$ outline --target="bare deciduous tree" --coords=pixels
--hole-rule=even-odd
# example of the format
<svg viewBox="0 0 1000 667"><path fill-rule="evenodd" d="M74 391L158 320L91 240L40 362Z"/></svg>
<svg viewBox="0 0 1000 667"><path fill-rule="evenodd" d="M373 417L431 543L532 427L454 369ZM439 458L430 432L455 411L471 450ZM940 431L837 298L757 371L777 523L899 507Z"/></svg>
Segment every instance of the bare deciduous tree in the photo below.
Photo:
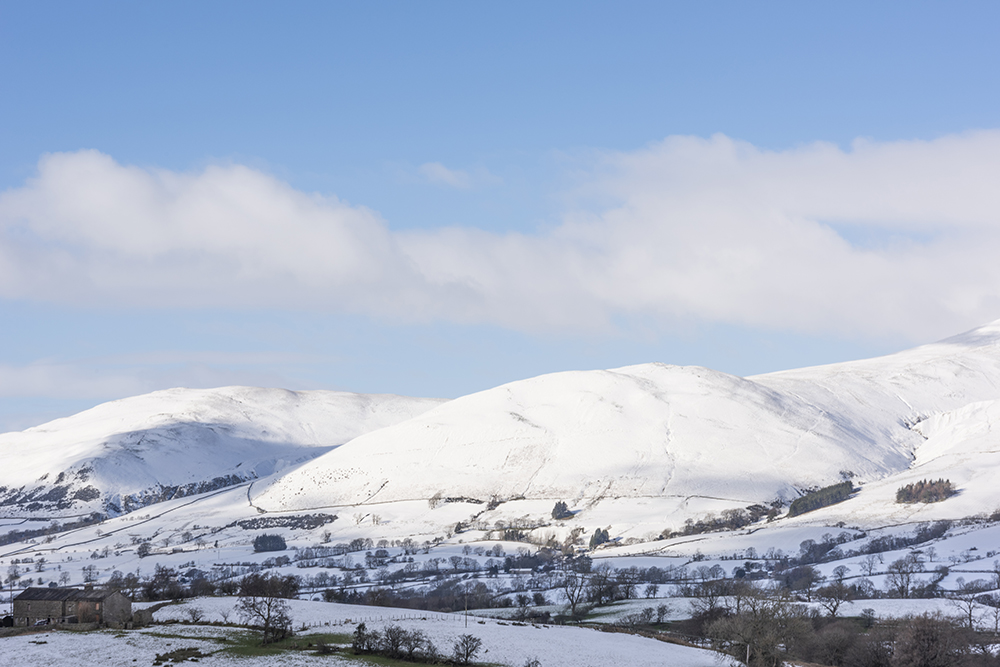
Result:
<svg viewBox="0 0 1000 667"><path fill-rule="evenodd" d="M581 602L585 599L587 591L587 582L585 577L582 573L568 572L563 578L561 582L561 587L564 594L570 607L570 614L575 617L577 613L577 608Z"/></svg>
<svg viewBox="0 0 1000 667"><path fill-rule="evenodd" d="M236 607L236 611L246 625L260 627L262 634L262 643L267 644L284 638L290 633L292 621L290 615L290 608L286 600L272 595L244 595L239 598Z"/></svg>
<svg viewBox="0 0 1000 667"><path fill-rule="evenodd" d="M465 665L469 665L478 653L482 645L482 640L470 634L462 634L455 642L453 646L453 658L458 664Z"/></svg>

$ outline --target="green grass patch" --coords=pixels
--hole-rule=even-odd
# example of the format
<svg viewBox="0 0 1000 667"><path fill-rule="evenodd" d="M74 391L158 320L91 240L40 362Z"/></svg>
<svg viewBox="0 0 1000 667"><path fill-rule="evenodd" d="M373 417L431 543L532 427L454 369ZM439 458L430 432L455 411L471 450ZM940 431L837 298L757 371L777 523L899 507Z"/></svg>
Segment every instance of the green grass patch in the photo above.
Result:
<svg viewBox="0 0 1000 667"><path fill-rule="evenodd" d="M348 650L338 654L339 657L360 662L369 665L377 665L391 667L411 667L423 665L429 665L432 663L420 662L412 662L405 660L386 657L369 654L363 654L357 655ZM506 667L500 663L480 662L471 663L473 667ZM441 664L448 664L449 662L446 658Z"/></svg>
<svg viewBox="0 0 1000 667"><path fill-rule="evenodd" d="M212 655L203 653L197 648L183 648L162 654L157 654L152 665L157 666L172 663L174 664L189 661L197 661L197 659L209 657Z"/></svg>
<svg viewBox="0 0 1000 667"><path fill-rule="evenodd" d="M351 634L340 633L315 633L304 635L296 635L265 645L261 644L260 634L255 632L244 632L231 635L227 641L227 647L221 651L231 655L244 656L272 656L291 651L298 651L315 652L320 644L330 645L350 645L352 638Z"/></svg>
<svg viewBox="0 0 1000 667"><path fill-rule="evenodd" d="M209 642L224 643L228 643L230 639L224 636L208 636L190 635L173 633L151 632L145 632L144 635L164 639L191 640L197 640Z"/></svg>

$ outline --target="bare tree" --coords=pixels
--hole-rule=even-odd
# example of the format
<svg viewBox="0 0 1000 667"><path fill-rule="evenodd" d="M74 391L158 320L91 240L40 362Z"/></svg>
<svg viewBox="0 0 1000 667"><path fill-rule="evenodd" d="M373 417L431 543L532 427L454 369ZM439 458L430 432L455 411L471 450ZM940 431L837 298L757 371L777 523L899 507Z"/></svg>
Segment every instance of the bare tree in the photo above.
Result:
<svg viewBox="0 0 1000 667"><path fill-rule="evenodd" d="M988 586L983 580L977 580L965 583L960 576L958 581L959 587L954 597L949 600L949 604L957 609L964 624L968 629L973 630L978 619L979 605L975 599L986 591Z"/></svg>
<svg viewBox="0 0 1000 667"><path fill-rule="evenodd" d="M671 606L665 603L662 603L657 606L656 611L656 622L661 625L669 614L670 615L673 611Z"/></svg>
<svg viewBox="0 0 1000 667"><path fill-rule="evenodd" d="M809 631L809 623L802 609L790 604L787 591L777 597L760 590L755 596L748 596L741 613L715 621L707 629L715 648L752 667L767 667L783 664L786 648Z"/></svg>
<svg viewBox="0 0 1000 667"><path fill-rule="evenodd" d="M237 613L246 625L260 627L262 634L262 643L267 644L282 639L290 634L292 621L290 615L290 607L285 599L268 594L244 595L239 598L236 607Z"/></svg>
<svg viewBox="0 0 1000 667"><path fill-rule="evenodd" d="M962 658L968 652L968 641L962 637L962 630L940 615L923 614L925 615L902 619L893 649L892 662L893 667L950 667L961 663Z"/></svg>
<svg viewBox="0 0 1000 667"><path fill-rule="evenodd" d="M849 601L851 597L851 591L849 587L845 585L842 579L838 579L832 583L817 590L817 596L820 604L825 608L832 618L835 618L839 609L843 603Z"/></svg>
<svg viewBox="0 0 1000 667"><path fill-rule="evenodd" d="M581 602L585 599L588 587L586 579L583 574L574 572L568 572L563 578L561 582L561 588L570 606L570 614L575 617L577 614L577 608Z"/></svg>
<svg viewBox="0 0 1000 667"><path fill-rule="evenodd" d="M920 557L912 553L895 561L888 567L886 584L889 592L901 598L908 598L916 584L915 575L921 571L922 563Z"/></svg>
<svg viewBox="0 0 1000 667"><path fill-rule="evenodd" d="M425 633L420 630L412 630L404 634L400 645L405 652L407 660L415 661L418 652L425 651L433 646Z"/></svg>
<svg viewBox="0 0 1000 667"><path fill-rule="evenodd" d="M482 640L470 634L462 634L455 642L453 646L453 658L458 664L465 665L469 665L478 653L482 645Z"/></svg>
<svg viewBox="0 0 1000 667"><path fill-rule="evenodd" d="M432 497L428 499L428 507L433 510L440 506L443 502L443 494L441 491L437 491Z"/></svg>
<svg viewBox="0 0 1000 667"><path fill-rule="evenodd" d="M722 608L727 587L725 582L708 580L701 583L695 587L695 598L691 603L692 615L710 616L715 614L716 610Z"/></svg>

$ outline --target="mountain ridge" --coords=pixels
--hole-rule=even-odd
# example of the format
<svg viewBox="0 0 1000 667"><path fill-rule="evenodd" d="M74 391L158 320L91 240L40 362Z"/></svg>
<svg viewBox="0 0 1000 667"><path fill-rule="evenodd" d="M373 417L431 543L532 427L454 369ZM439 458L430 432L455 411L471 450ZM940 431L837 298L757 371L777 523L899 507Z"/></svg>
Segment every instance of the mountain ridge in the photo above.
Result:
<svg viewBox="0 0 1000 667"><path fill-rule="evenodd" d="M687 496L704 495L731 499L735 504L789 501L805 490L849 478L870 483L909 469L924 438L913 426L928 417L1000 395L1000 321L962 334L883 357L740 378L706 368L645 364L604 371L568 371L517 381L451 401L412 419L362 436L270 482L265 488L255 487L254 504L273 511L433 497L434 493L499 501L517 498L562 498L580 504L606 497Z"/></svg>
<svg viewBox="0 0 1000 667"><path fill-rule="evenodd" d="M297 391L243 387L225 387L213 389L170 389L102 404L92 409L19 432L0 434L0 513L9 514L13 508L64 515L97 512L116 515L171 498L191 495L270 475L324 453L362 433L410 417L441 402L437 400L328 391Z"/></svg>

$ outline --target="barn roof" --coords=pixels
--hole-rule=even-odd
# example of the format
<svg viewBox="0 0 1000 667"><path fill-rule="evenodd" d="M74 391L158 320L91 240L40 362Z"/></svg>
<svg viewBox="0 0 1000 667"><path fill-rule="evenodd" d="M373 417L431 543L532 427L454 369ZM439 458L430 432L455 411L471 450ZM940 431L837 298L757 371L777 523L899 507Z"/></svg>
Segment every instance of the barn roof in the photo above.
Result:
<svg viewBox="0 0 1000 667"><path fill-rule="evenodd" d="M111 596L116 591L104 590L84 590L69 588L27 588L13 599L15 600L36 601L102 601Z"/></svg>

